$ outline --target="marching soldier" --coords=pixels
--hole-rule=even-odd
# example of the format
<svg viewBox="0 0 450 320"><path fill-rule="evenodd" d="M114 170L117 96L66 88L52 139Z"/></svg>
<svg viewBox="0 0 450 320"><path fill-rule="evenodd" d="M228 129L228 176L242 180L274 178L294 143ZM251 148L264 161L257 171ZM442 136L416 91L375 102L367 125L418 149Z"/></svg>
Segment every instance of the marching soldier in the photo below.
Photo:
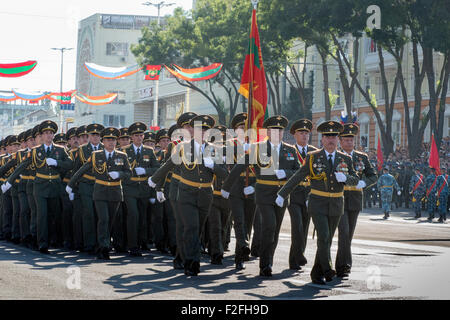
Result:
<svg viewBox="0 0 450 320"><path fill-rule="evenodd" d="M156 193L154 189L152 188L150 192L150 195L149 204L147 207L146 219L147 223L147 237L149 245L153 244L153 234L152 217L152 213L157 205L156 200ZM155 145L155 140L156 136L155 132L150 131L146 131L145 133L144 131L144 137L143 144L148 147L152 148L154 151Z"/></svg>
<svg viewBox="0 0 450 320"><path fill-rule="evenodd" d="M190 125L198 130L202 130L202 134L194 134L194 138L178 145L180 146L165 163L149 180L149 185L154 187L162 181L164 181L169 171L173 170L176 166L180 167L180 178L177 201L179 204L179 211L183 225L183 237L182 242L184 246L184 259L185 274L189 276L196 276L200 271L200 233L202 229L209 211L210 206L212 202L213 192L212 186L214 173L220 177L224 177L227 173L223 165L217 164L212 160L214 147L205 141L205 134L207 130L212 128L215 122L213 118L207 115L200 115L191 119ZM159 189L157 196L164 198L164 194Z"/></svg>
<svg viewBox="0 0 450 320"><path fill-rule="evenodd" d="M310 191L310 181L306 178L305 180L299 183L290 196L290 202L288 206L288 210L290 215L291 225L291 244L289 256L289 268L292 270L300 270L302 266L306 265L307 261L304 255L306 247L308 233L311 216L308 212L306 203L308 195ZM298 119L291 127L290 132L294 137L296 141L295 147L297 156L301 165L305 164L307 153L317 150L317 148L308 144L313 124L309 119Z"/></svg>
<svg viewBox="0 0 450 320"><path fill-rule="evenodd" d="M317 231L317 250L314 265L311 271L311 278L314 283L321 284L325 284L325 281L331 281L336 274L332 267L331 254L331 247L333 236L341 218L344 214L344 200L343 193L344 185L355 186L359 180L353 168L353 163L351 157L344 153L337 150L338 134L343 131L343 127L339 122L333 121L322 122L318 127L317 131L322 134L322 140L323 148L309 153L306 158L305 163L285 185L278 193L276 201L279 206L281 206L295 187L309 175L311 187L308 203L308 212L310 212L313 222Z"/></svg>
<svg viewBox="0 0 450 320"><path fill-rule="evenodd" d="M148 235L147 228L146 214L150 196L150 189L147 183L148 178L160 167L152 148L143 145L144 133L146 129L146 125L141 122L135 122L127 129L131 137L132 143L123 149L128 159L132 173L129 179L124 179L124 195L127 212L127 228L128 246L131 256L142 256L140 249L148 250L147 245L148 241L147 236Z"/></svg>
<svg viewBox="0 0 450 320"><path fill-rule="evenodd" d="M49 239L53 233L55 235L54 224L55 218L58 213L57 211L60 206L59 202L61 187L61 174L72 167L73 163L64 148L53 143L54 134L57 132L58 127L56 123L50 120L46 120L40 124L39 129L43 143L35 148L27 154L27 158L23 160L21 164L8 179L7 184L9 186L28 168L31 163L35 169L34 194L36 200L37 214L37 233L39 249L41 253L49 254Z"/></svg>
<svg viewBox="0 0 450 320"><path fill-rule="evenodd" d="M384 213L383 219L388 219L390 215L389 214L391 210L392 196L394 187L398 195L402 194L401 193L400 188L397 182L393 176L389 174L389 170L386 165L383 169L383 174L378 178L377 187L380 192L380 200Z"/></svg>
<svg viewBox="0 0 450 320"><path fill-rule="evenodd" d="M436 173L436 169L434 168L429 168L431 169L431 173L427 176L425 181L426 183L426 196L428 216L428 222L432 222L433 219L435 214L436 209L436 205L437 179L438 177Z"/></svg>
<svg viewBox="0 0 450 320"><path fill-rule="evenodd" d="M78 138L78 145L81 146L88 143L89 141L89 137L87 129L88 128L84 125L81 126L76 129L76 133Z"/></svg>
<svg viewBox="0 0 450 320"><path fill-rule="evenodd" d="M412 199L413 207L415 214L415 219L421 218L421 214L422 200L424 198L426 189L424 178L424 177L420 172L420 167L416 165L415 170L415 175L412 176L410 180L409 189L409 194L413 195Z"/></svg>
<svg viewBox="0 0 450 320"><path fill-rule="evenodd" d="M410 183L411 179L414 175L414 173L412 169L411 164L408 162L406 165L403 182L402 189L403 187L403 199L405 203L405 208L408 209L411 201L410 187Z"/></svg>
<svg viewBox="0 0 450 320"><path fill-rule="evenodd" d="M60 204L61 210L57 214L55 218L56 230L55 240L56 242L56 247L64 247L65 249L72 250L73 236L72 228L73 230L72 219L72 212L70 200L68 196L64 191L68 180L64 181L66 173L71 170L67 170L65 171L61 171L61 180L62 178L60 197ZM62 133L57 133L54 137L53 142L58 145L63 146L68 153L66 134Z"/></svg>
<svg viewBox="0 0 450 320"><path fill-rule="evenodd" d="M104 150L93 151L91 155L79 170L73 176L68 184L66 190L70 195L73 187L82 176L88 172L95 177L95 182L93 188L93 199L95 203L98 218L97 229L97 241L98 245L97 254L97 258L107 260L111 259L109 255L111 235L111 230L117 210L121 201L123 200L122 181L130 178L131 174L130 166L126 154L115 149L117 140L120 134L119 130L115 128L109 127L101 130L101 135L104 145Z"/></svg>
<svg viewBox="0 0 450 320"><path fill-rule="evenodd" d="M437 183L437 191L436 198L438 199L437 206L438 211L440 216L439 218L439 222L442 223L446 221L447 205L448 198L449 192L449 185L448 174L446 174L446 168L442 165L441 171L441 175L438 176Z"/></svg>
<svg viewBox="0 0 450 320"><path fill-rule="evenodd" d="M279 232L287 203L280 206L275 205L276 194L286 182L300 166L299 162L296 155L296 149L292 146L282 142L283 133L288 124L288 120L283 116L272 116L263 122L263 127L267 129L268 140L250 145L250 159L254 166L256 178L255 191L255 201L258 209L261 215L261 225L260 270L260 276L271 277L272 275L273 256L277 245ZM227 199L229 196L229 191L234 183L249 165L247 162L242 164L238 161L223 185L222 195Z"/></svg>
<svg viewBox="0 0 450 320"><path fill-rule="evenodd" d="M367 154L354 150L355 142L355 136L358 134L359 128L356 124L344 124L344 130L339 134L341 146L344 152L352 158L353 166L359 180L357 186L344 186L344 214L341 218L338 227L338 247L335 266L338 277L345 277L349 275L351 271L352 263L351 244L356 226L357 220L359 213L362 209L363 194L362 193L364 188L369 188L377 182L377 177L376 172L370 163Z"/></svg>
<svg viewBox="0 0 450 320"><path fill-rule="evenodd" d="M253 166L249 166L249 168L238 177L229 188L229 201L235 234L236 241L235 254L235 266L237 270L245 269L244 262L249 260L249 256L251 252L249 245L252 228L256 213L255 194L255 188L256 178ZM237 165L238 158L244 154L248 145L245 141L245 124L247 120L247 113L241 113L234 116L231 122L231 128L236 132L236 137L227 143L227 149L232 147L235 165ZM260 230L254 230L252 245L253 245L255 255L259 255L259 251L260 247ZM248 157L245 157L245 160L248 164Z"/></svg>
<svg viewBox="0 0 450 320"><path fill-rule="evenodd" d="M79 184L71 186L71 188L78 191L83 209L82 223L83 231L83 239L84 251L94 255L96 251L96 218L93 197L93 193L95 177L89 173L85 173L77 182ZM74 160L73 173L77 172L87 161L94 151L103 150L103 145L100 141L100 134L104 128L104 126L100 124L90 124L86 127L86 131L80 131L84 128L78 127L77 134L80 130L79 138L84 141L87 132L89 142L85 144L80 144L78 151L78 155Z"/></svg>

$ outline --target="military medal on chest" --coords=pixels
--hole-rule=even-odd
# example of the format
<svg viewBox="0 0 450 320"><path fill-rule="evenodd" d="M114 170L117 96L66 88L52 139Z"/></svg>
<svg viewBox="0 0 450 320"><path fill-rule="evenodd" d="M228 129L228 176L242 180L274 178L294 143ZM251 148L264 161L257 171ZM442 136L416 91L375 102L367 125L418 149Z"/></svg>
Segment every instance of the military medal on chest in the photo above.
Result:
<svg viewBox="0 0 450 320"><path fill-rule="evenodd" d="M344 159L341 159L341 161L337 166L336 168L337 172L341 172L345 174L349 173L348 172L348 166L346 162L345 163Z"/></svg>
<svg viewBox="0 0 450 320"><path fill-rule="evenodd" d="M361 175L365 168L365 166L361 158L357 158L357 160L354 164L355 166L355 170Z"/></svg>

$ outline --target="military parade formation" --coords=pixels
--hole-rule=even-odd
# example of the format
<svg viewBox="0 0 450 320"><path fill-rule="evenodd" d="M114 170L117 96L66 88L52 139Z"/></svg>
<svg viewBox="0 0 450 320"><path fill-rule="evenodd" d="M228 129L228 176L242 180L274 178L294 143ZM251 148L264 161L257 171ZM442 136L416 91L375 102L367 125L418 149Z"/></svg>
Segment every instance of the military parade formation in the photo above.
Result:
<svg viewBox="0 0 450 320"><path fill-rule="evenodd" d="M324 284L336 277L347 278L352 268L351 245L359 213L377 198L387 220L397 196L408 194L406 202L411 203L417 219L425 206L430 221L435 218L445 222L448 209L448 175L445 167L440 175L433 170L427 177L418 167L401 186L386 166L380 176L366 154L354 149L359 129L357 124L326 121L317 126L317 133L321 135L321 149L309 144L314 128L309 119L300 119L292 123L289 132L295 141L293 145L283 142L284 131L289 125L288 119L278 114L263 121L268 136L250 144L245 132L248 127L247 113L236 114L231 120L230 128L217 124L211 116L187 112L179 116L174 126L151 133L144 123L138 122L121 129L95 124L71 128L65 133L58 133L58 124L48 120L16 136L12 134L0 142L0 171L1 191L0 214L0 238L48 254L50 247L89 253L100 260L109 260L112 252L138 257L154 248L160 253L173 255L173 268L183 270L186 276L197 276L201 270L201 254L208 253L212 265L223 265L224 254L228 249L231 234L235 236L234 260L235 270L244 270L251 256L259 258L259 276L271 278L275 252L285 211L289 213L291 225L291 246L287 259L290 270L301 270L308 262L305 255L311 219L317 236L317 249L310 276L313 283ZM334 268L331 256L332 238L338 230L338 246Z"/></svg>

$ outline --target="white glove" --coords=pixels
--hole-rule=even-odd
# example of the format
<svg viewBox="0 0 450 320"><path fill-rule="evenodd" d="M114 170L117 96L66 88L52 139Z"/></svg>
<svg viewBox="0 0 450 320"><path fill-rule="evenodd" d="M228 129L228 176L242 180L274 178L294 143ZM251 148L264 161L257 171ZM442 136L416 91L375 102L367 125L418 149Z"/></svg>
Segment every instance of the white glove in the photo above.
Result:
<svg viewBox="0 0 450 320"><path fill-rule="evenodd" d="M65 189L66 192L70 195L72 192L72 188L71 187L67 185Z"/></svg>
<svg viewBox="0 0 450 320"><path fill-rule="evenodd" d="M230 195L230 193L222 189L221 192L223 198L228 199Z"/></svg>
<svg viewBox="0 0 450 320"><path fill-rule="evenodd" d="M308 209L308 204L309 200L306 200L305 204Z"/></svg>
<svg viewBox="0 0 450 320"><path fill-rule="evenodd" d="M74 193L69 193L69 200L73 201L74 199Z"/></svg>
<svg viewBox="0 0 450 320"><path fill-rule="evenodd" d="M144 168L140 167L136 167L135 170L137 175L144 175L146 172Z"/></svg>
<svg viewBox="0 0 450 320"><path fill-rule="evenodd" d="M155 198L150 198L149 200L151 204L155 204L156 200Z"/></svg>
<svg viewBox="0 0 450 320"><path fill-rule="evenodd" d="M362 189L366 187L366 183L362 180L359 180L359 181L356 187L358 189Z"/></svg>
<svg viewBox="0 0 450 320"><path fill-rule="evenodd" d="M398 197L399 196L401 195L401 191L399 190L397 193Z"/></svg>
<svg viewBox="0 0 450 320"><path fill-rule="evenodd" d="M116 171L111 171L113 172L109 172L109 176L113 179L118 179L119 177L119 173Z"/></svg>
<svg viewBox="0 0 450 320"><path fill-rule="evenodd" d="M243 190L244 194L247 195L253 194L255 191L254 187L252 186L247 186L249 187L245 187Z"/></svg>
<svg viewBox="0 0 450 320"><path fill-rule="evenodd" d="M345 182L346 182L347 178L345 174L341 172L335 172L336 179L337 181L342 183Z"/></svg>
<svg viewBox="0 0 450 320"><path fill-rule="evenodd" d="M248 143L244 143L243 148L245 153L246 152L250 149L250 144Z"/></svg>
<svg viewBox="0 0 450 320"><path fill-rule="evenodd" d="M3 193L5 193L10 189L12 185L8 182L4 183L1 187Z"/></svg>
<svg viewBox="0 0 450 320"><path fill-rule="evenodd" d="M46 162L48 166L57 166L57 161L55 159L51 158L46 158Z"/></svg>
<svg viewBox="0 0 450 320"><path fill-rule="evenodd" d="M153 181L152 182L151 177L148 178L148 183L151 188L155 188L156 186L155 182L154 184Z"/></svg>
<svg viewBox="0 0 450 320"><path fill-rule="evenodd" d="M157 198L158 202L162 203L162 201L163 203L166 199L163 192L162 191L158 191L157 194Z"/></svg>
<svg viewBox="0 0 450 320"><path fill-rule="evenodd" d="M283 207L284 202L284 198L279 195L278 195L275 201L276 203L279 207Z"/></svg>
<svg viewBox="0 0 450 320"><path fill-rule="evenodd" d="M275 173L278 179L284 179L286 176L286 174L284 170L275 170Z"/></svg>
<svg viewBox="0 0 450 320"><path fill-rule="evenodd" d="M203 158L204 166L210 169L213 169L214 167L214 162L211 158L207 157L208 158Z"/></svg>

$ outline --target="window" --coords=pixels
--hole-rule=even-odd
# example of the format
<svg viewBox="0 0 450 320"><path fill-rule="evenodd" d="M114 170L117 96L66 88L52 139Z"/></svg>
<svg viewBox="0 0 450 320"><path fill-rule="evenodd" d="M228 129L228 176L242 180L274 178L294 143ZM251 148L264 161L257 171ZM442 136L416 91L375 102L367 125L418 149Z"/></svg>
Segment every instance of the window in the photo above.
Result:
<svg viewBox="0 0 450 320"><path fill-rule="evenodd" d="M336 99L336 105L340 105L341 103L341 92L340 85L341 85L339 81L336 81L335 85L337 98Z"/></svg>
<svg viewBox="0 0 450 320"><path fill-rule="evenodd" d="M370 79L369 77L365 77L365 89L366 93L368 93L370 88Z"/></svg>
<svg viewBox="0 0 450 320"><path fill-rule="evenodd" d="M367 152L369 148L369 123L361 123L360 128L360 146Z"/></svg>
<svg viewBox="0 0 450 320"><path fill-rule="evenodd" d="M111 104L126 104L125 95L126 95L124 91L108 91L108 93L116 93L118 94L117 98L112 101Z"/></svg>
<svg viewBox="0 0 450 320"><path fill-rule="evenodd" d="M124 127L125 123L125 116L123 115L106 115L105 113L104 117L104 121L103 125L106 127Z"/></svg>
<svg viewBox="0 0 450 320"><path fill-rule="evenodd" d="M111 56L128 56L128 43L107 43L106 46L106 55Z"/></svg>
<svg viewBox="0 0 450 320"><path fill-rule="evenodd" d="M400 145L401 141L401 124L400 120L395 120L397 121L393 121L393 135L392 133L394 144L394 148L395 148Z"/></svg>
<svg viewBox="0 0 450 320"><path fill-rule="evenodd" d="M373 39L369 39L368 46L368 53L375 53L377 50L375 41Z"/></svg>

